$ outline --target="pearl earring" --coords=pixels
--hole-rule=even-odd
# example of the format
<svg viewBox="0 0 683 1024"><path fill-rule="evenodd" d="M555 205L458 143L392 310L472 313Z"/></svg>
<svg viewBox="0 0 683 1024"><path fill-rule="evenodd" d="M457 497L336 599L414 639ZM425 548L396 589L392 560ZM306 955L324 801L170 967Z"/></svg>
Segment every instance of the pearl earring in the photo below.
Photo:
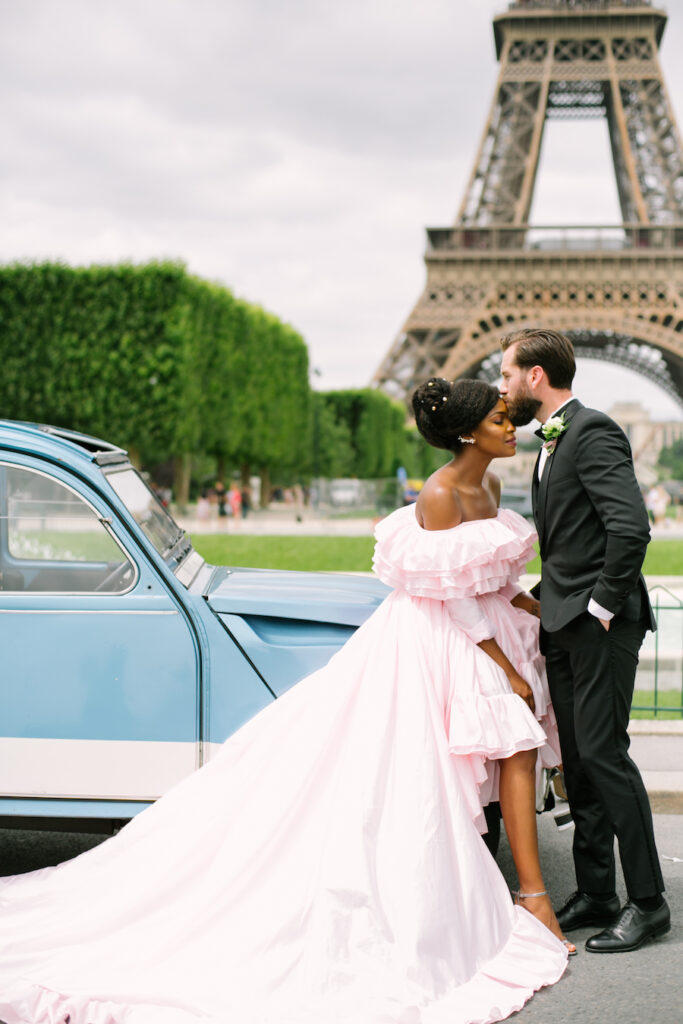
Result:
<svg viewBox="0 0 683 1024"><path fill-rule="evenodd" d="M459 442L469 444L475 444L475 440L472 438L466 438L459 436L458 439Z"/></svg>

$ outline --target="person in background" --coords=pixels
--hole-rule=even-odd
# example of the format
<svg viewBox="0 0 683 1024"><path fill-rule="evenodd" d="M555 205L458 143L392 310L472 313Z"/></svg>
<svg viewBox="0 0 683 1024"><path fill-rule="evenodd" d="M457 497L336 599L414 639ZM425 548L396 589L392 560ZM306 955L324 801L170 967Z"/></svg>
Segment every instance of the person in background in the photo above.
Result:
<svg viewBox="0 0 683 1024"><path fill-rule="evenodd" d="M246 519L251 509L251 487L246 483L242 488L241 493L241 508L242 518Z"/></svg>
<svg viewBox="0 0 683 1024"><path fill-rule="evenodd" d="M230 510L230 514L235 522L236 523L241 517L241 504L242 500L240 491L234 482L227 493L227 502Z"/></svg>

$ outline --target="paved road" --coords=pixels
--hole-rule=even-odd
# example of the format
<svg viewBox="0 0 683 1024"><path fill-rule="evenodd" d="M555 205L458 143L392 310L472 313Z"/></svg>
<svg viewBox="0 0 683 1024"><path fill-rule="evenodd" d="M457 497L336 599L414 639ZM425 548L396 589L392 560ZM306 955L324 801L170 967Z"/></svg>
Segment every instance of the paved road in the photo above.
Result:
<svg viewBox="0 0 683 1024"><path fill-rule="evenodd" d="M672 931L666 938L650 944L633 953L608 956L585 953L583 942L593 932L584 930L572 934L579 947L579 954L571 959L566 973L557 985L540 993L513 1019L528 1024L677 1024L683 1021L683 982L680 977L683 960L683 815L655 814L655 829L673 922ZM571 855L571 831L556 831L552 814L541 815L539 825L545 878L557 906L575 889ZM507 845L504 841L497 859L510 885L514 885L514 870ZM618 890L623 897L625 892L621 876Z"/></svg>
<svg viewBox="0 0 683 1024"><path fill-rule="evenodd" d="M542 991L513 1019L528 1024L674 1024L683 1021L683 984L681 980L681 965L683 961L683 814L656 814L655 827L674 924L670 935L633 953L614 956L600 956L586 953L582 946L590 931L575 933L580 949L561 981L551 989ZM62 833L14 833L0 830L0 852L3 873L26 870L60 861L96 844L101 837L70 836ZM552 812L539 817L539 824L545 875L557 904L561 903L574 889L571 853L571 831L557 831ZM511 888L517 887L508 845L503 837L498 858L500 866ZM625 891L620 878L620 893Z"/></svg>

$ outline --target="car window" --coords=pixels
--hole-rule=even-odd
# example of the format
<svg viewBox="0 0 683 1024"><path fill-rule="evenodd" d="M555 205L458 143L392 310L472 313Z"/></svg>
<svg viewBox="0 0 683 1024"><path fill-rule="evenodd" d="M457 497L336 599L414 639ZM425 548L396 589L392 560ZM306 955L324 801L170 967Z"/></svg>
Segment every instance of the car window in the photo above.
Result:
<svg viewBox="0 0 683 1024"><path fill-rule="evenodd" d="M132 467L121 469L115 468L107 473L107 479L152 544L161 555L165 556L183 535L183 531L173 519L157 497Z"/></svg>
<svg viewBox="0 0 683 1024"><path fill-rule="evenodd" d="M194 550L190 539L172 517L156 495L132 466L114 467L106 471L107 479L147 538L163 558L180 583L187 587L205 563L203 558Z"/></svg>
<svg viewBox="0 0 683 1024"><path fill-rule="evenodd" d="M91 592L114 593L129 589L135 577L135 568L107 528L106 523L93 507L71 488L45 473L28 468L0 464L0 492L4 512L0 534L0 589L51 592Z"/></svg>

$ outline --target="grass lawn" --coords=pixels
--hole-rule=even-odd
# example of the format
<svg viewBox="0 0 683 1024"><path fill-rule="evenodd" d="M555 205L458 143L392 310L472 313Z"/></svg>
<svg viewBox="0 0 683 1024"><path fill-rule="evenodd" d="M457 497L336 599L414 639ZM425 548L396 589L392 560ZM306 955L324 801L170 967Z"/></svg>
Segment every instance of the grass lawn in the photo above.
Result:
<svg viewBox="0 0 683 1024"><path fill-rule="evenodd" d="M372 537L298 536L267 536L198 534L191 539L196 549L209 563L221 565L312 571L370 571L374 541Z"/></svg>
<svg viewBox="0 0 683 1024"><path fill-rule="evenodd" d="M315 571L370 571L374 542L372 537L308 536L260 536L227 534L198 534L193 537L194 546L201 555L212 564ZM683 540L654 540L649 546L644 567L645 575L683 575ZM537 556L527 567L529 573L540 573L540 560Z"/></svg>
<svg viewBox="0 0 683 1024"><path fill-rule="evenodd" d="M647 551L643 571L645 575L659 575L670 576L683 575L683 540L675 540L654 540L650 542ZM540 557L537 556L527 567L528 573L541 573Z"/></svg>
<svg viewBox="0 0 683 1024"><path fill-rule="evenodd" d="M651 707L654 702L654 691L635 690L632 705L631 718L636 719L676 720L683 721L683 716L680 710L676 711L661 711L662 708L682 708L683 698L680 690L658 691L657 696L657 714L650 710L635 710L641 707Z"/></svg>

